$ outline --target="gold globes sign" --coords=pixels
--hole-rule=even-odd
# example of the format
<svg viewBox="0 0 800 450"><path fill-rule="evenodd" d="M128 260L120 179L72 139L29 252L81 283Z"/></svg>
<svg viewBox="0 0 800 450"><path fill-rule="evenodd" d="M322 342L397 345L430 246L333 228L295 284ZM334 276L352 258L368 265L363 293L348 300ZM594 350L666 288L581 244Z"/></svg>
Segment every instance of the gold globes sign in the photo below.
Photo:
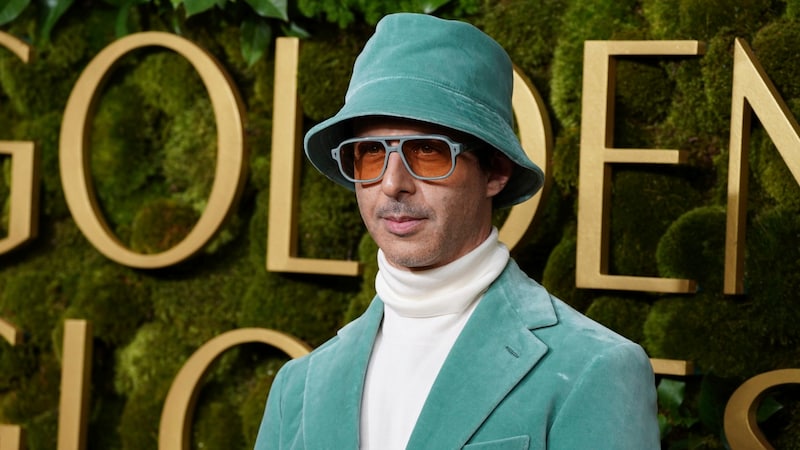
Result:
<svg viewBox="0 0 800 450"><path fill-rule="evenodd" d="M246 169L242 102L234 84L216 59L192 42L170 33L142 32L120 39L102 50L85 69L74 86L64 111L59 148L59 162L63 190L72 217L86 238L102 254L121 265L142 269L167 268L191 257L213 238L235 207L244 184ZM157 254L139 254L128 249L111 233L95 197L88 168L87 127L99 93L119 58L135 49L152 46L166 47L190 61L208 91L216 120L218 143L215 176L207 206L191 232L174 247ZM584 48L576 284L582 288L689 294L697 288L694 280L614 275L607 272L609 230L605 219L610 203L610 169L613 164L685 164L688 155L679 149L613 149L615 68L617 56L701 57L705 48L699 41L587 41ZM735 40L729 151L724 287L725 294L742 294L748 163L746 152L752 114L757 115L795 179L800 181L800 127L746 43ZM296 101L299 42L296 38L279 38L276 43L273 132L266 265L268 271L359 276L358 262L301 258L296 255L296 209L299 185L297 173L302 162L299 149L301 112ZM279 331L257 328L231 330L210 340L190 357L174 380L163 407L159 432L159 450L188 449L192 418L199 382L213 361L226 349L249 342L262 342L280 349L293 358L311 351L305 343ZM67 320L64 329L58 444L59 450L77 450L86 448L89 378L92 363L91 324L84 320ZM518 119L520 139L529 156L544 169L547 181L543 190L532 199L513 208L500 231L500 239L513 249L535 218L542 197L547 195L551 171L549 166L552 138L550 123L540 95L523 74L515 72L513 106ZM0 243L0 253L7 253L37 236L38 156L34 142L0 141L0 153L10 156L12 176L8 234ZM755 422L755 412L763 395L775 386L800 382L800 369L786 369L760 374L745 382L730 398L725 413L725 430L731 449L772 449ZM693 372L690 361L652 359L656 374L682 376ZM0 425L0 450L20 450L23 430L15 424ZM28 63L30 46L0 31L0 44ZM0 335L12 345L21 345L21 331L0 317Z"/></svg>

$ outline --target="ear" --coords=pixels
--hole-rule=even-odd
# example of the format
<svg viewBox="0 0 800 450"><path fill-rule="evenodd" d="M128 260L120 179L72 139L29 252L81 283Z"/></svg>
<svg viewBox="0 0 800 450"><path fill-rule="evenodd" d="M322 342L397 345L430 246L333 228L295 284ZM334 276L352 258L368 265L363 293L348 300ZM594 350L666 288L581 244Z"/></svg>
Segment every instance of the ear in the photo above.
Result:
<svg viewBox="0 0 800 450"><path fill-rule="evenodd" d="M503 190L510 178L513 170L513 162L500 152L496 151L492 154L491 167L487 174L487 197L493 197Z"/></svg>

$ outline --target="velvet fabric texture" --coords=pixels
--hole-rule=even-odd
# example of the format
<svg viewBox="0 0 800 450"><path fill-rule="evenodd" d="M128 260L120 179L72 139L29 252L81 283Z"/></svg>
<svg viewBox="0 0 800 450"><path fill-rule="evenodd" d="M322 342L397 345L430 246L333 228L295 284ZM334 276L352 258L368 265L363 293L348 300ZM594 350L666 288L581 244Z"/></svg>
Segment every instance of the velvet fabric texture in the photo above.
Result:
<svg viewBox="0 0 800 450"><path fill-rule="evenodd" d="M369 116L387 116L412 119L453 129L475 137L504 153L515 165L509 184L494 198L494 207L501 208L514 205L530 198L543 185L543 172L525 154L513 129L512 95L513 85L513 66L505 50L486 34L468 23L441 19L423 14L399 13L385 16L377 25L376 30L357 59L343 107L335 116L316 125L305 136L304 144L306 155L319 171L335 182L352 190L354 185L343 177L331 155L331 150L344 140L352 137L352 118Z"/></svg>
<svg viewBox="0 0 800 450"><path fill-rule="evenodd" d="M448 356L428 396L408 444L407 449L542 449L647 450L660 448L654 376L648 358L641 347L595 323L552 296L511 261L482 298ZM340 330L337 336L302 358L290 361L280 370L272 386L255 449L358 449L360 408L364 380L371 349L383 315L383 303L376 297L363 315Z"/></svg>

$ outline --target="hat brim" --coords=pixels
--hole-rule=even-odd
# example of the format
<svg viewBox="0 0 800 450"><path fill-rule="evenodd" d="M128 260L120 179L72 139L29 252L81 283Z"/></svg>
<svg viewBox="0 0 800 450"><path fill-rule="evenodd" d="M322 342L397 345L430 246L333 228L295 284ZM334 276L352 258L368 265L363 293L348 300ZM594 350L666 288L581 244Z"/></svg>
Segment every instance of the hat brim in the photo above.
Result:
<svg viewBox="0 0 800 450"><path fill-rule="evenodd" d="M345 105L336 115L312 127L305 136L304 147L307 157L320 172L333 181L353 191L355 185L343 177L331 155L331 149L353 135L352 122L356 117L385 116L416 120L456 130L478 138L505 154L514 164L514 170L508 184L493 200L494 208L503 208L525 201L534 195L543 186L543 172L525 154L514 131L505 120L486 107L450 87L425 80L399 78L379 78L362 85L355 92L349 92ZM426 100L432 98L439 100L434 104ZM446 95L441 95L441 91L446 91ZM434 90L438 95L431 95Z"/></svg>

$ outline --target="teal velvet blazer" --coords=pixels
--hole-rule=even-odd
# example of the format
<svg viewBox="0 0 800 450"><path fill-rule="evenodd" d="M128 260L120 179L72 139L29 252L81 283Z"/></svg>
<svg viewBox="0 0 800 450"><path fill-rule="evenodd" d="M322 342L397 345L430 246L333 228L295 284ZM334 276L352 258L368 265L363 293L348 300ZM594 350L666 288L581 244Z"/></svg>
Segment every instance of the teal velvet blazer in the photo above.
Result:
<svg viewBox="0 0 800 450"><path fill-rule="evenodd" d="M647 450L660 448L654 375L644 349L583 316L547 292L543 287L525 275L512 260L484 295L454 345L434 383L409 440L407 449L468 449ZM336 336L306 356L285 363L273 382L255 448L259 450L283 449L358 449L361 396L369 357L383 314L383 304L377 296L363 315L340 330Z"/></svg>

